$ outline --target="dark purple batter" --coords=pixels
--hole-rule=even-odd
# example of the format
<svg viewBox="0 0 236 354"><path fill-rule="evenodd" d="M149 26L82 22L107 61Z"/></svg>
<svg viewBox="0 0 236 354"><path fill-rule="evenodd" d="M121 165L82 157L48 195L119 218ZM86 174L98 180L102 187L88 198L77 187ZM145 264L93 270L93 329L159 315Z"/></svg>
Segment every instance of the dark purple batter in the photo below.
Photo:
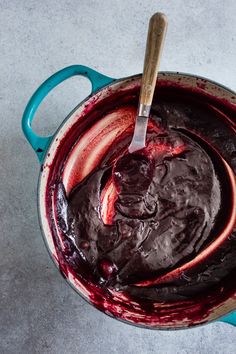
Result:
<svg viewBox="0 0 236 354"><path fill-rule="evenodd" d="M123 138L111 147L109 153L88 176L79 183L67 197L62 182L57 184L57 204L58 224L63 236L66 249L64 253L65 259L75 273L104 290L122 291L149 311L153 311L153 301L171 302L199 298L219 292L222 287L230 291L230 276L236 269L236 234L232 229L229 237L220 248L210 253L208 257L193 264L191 262L223 232L232 214L232 184L228 175L222 158L224 158L235 172L236 166L236 142L233 130L219 117L219 113L209 106L186 97L182 98L174 93L168 93L163 90L159 95L153 108L147 138L147 148L133 154L127 154L127 145L131 137L131 132L124 134ZM105 220L102 212L104 195L109 192L111 185L114 189L110 196L110 203L107 207ZM187 264L191 264L179 272L177 270ZM135 95L133 104L137 105Z"/></svg>

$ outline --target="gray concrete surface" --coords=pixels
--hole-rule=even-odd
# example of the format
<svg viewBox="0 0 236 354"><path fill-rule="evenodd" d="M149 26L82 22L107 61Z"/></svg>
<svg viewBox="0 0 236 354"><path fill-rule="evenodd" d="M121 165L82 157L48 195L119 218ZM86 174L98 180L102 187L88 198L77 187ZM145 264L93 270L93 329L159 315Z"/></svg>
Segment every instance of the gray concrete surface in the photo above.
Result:
<svg viewBox="0 0 236 354"><path fill-rule="evenodd" d="M161 66L161 70L175 70L199 74L218 81L236 90L236 0L161 0L157 1L111 0L92 1L86 0L45 1L25 0L0 0L0 208L0 353L41 353L63 354L68 353L109 353L212 354L232 354L236 352L236 329L227 324L219 323L185 331L170 332L148 331L126 325L107 317L84 302L64 281L50 260L42 240L37 218L36 201L36 189L39 166L33 152L21 133L21 116L28 99L41 82L56 71L65 66L77 63L85 64L113 77L124 77L141 71L148 18L157 10L165 12L169 18L169 28ZM55 90L42 105L37 115L36 130L45 134L53 131L66 114L89 92L89 84L85 79L77 78L67 82Z"/></svg>

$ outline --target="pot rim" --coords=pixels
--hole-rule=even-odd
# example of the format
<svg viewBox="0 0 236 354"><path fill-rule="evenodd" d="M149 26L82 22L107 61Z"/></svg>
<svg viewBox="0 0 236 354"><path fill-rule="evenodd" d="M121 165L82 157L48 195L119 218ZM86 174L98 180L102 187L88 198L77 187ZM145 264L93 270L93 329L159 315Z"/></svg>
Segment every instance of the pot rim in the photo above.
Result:
<svg viewBox="0 0 236 354"><path fill-rule="evenodd" d="M179 326L174 325L172 326L146 326L148 325L133 322L117 317L100 309L90 302L88 298L83 294L81 290L76 287L71 281L60 272L62 276L68 285L84 300L91 306L102 313L112 318L129 325L149 330L160 330L165 331L178 330L189 329L197 327L216 322L222 317L234 311L235 310L230 310L222 314L218 314L212 319L208 319L204 322L195 324ZM42 167L47 159L47 155L56 139L61 129L70 117L87 101L94 96L101 92L105 89L113 86L122 82L129 82L141 78L142 74L140 73L129 76L117 79L110 83L100 88L83 99L63 120L56 130L49 145L48 146L41 164ZM178 76L183 78L185 77L190 79L201 80L205 83L209 83L224 90L229 93L236 97L236 92L226 86L215 81L207 78L203 76L182 72L174 71L160 71L159 75L164 77L171 77ZM46 234L44 230L41 211L40 200L40 186L43 173L43 169L41 168L38 178L37 187L37 209L39 224L43 240L49 255L57 269L60 271L58 264L50 249Z"/></svg>

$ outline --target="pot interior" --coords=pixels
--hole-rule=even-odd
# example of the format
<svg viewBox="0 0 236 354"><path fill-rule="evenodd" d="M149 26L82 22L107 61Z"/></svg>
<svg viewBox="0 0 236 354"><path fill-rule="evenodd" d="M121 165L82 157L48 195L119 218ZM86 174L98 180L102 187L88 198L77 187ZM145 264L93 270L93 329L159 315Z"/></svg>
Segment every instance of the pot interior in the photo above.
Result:
<svg viewBox="0 0 236 354"><path fill-rule="evenodd" d="M121 320L150 328L178 328L201 324L217 318L235 308L236 287L231 280L236 270L236 241L235 222L236 218L235 201L235 178L236 162L235 129L236 95L223 87L204 79L182 74L163 73L159 76L155 99L158 114L171 116L172 128L178 127L206 152L214 160L222 180L223 189L222 196L225 207L221 212L219 231L199 250L198 254L167 272L150 279L142 279L134 286L148 289L148 301L142 301L134 295L130 297L126 292L110 288L108 290L87 277L79 263L75 268L68 259L68 243L58 221L58 182L62 183L66 197L82 181L93 172L104 159L114 160L117 153L126 147L130 141L134 125L140 85L140 76L120 80L98 92L80 105L72 112L59 129L50 147L42 168L39 187L39 207L41 224L49 250L65 278L85 299L104 312ZM101 197L101 216L104 224L109 224L111 210L112 186L108 185ZM194 105L211 111L217 121L204 121L202 116L196 117L187 109L190 101ZM210 283L209 271L213 266L219 272L223 262L230 265L227 269L227 274L222 273L217 286L215 280L210 290L206 285ZM172 287L173 297L154 300L151 293ZM175 111L171 111L174 102L175 107L185 105L186 111L181 112L187 119L179 119ZM188 286L194 277L198 279L195 283L203 286L196 286L196 295L188 295ZM162 109L158 105L158 101L163 102Z"/></svg>

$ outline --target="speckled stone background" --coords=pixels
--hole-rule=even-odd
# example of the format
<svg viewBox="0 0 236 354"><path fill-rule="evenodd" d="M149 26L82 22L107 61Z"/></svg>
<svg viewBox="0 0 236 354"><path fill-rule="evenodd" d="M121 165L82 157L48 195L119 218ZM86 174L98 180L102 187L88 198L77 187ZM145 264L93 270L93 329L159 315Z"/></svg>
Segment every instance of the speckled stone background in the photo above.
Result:
<svg viewBox="0 0 236 354"><path fill-rule="evenodd" d="M36 195L39 167L36 157L21 133L21 116L28 99L41 82L56 71L70 64L85 64L115 78L141 73L148 19L156 11L165 12L169 18L169 27L161 66L161 70L174 70L194 73L211 78L236 90L236 0L146 0L140 1L128 0L63 0L40 1L32 0L0 0L0 227L0 354L24 353L87 354L106 353L215 354L236 354L236 328L224 323L217 323L189 330L172 332L150 331L129 326L107 317L84 302L64 281L50 259L43 242L37 220ZM55 90L40 107L34 127L36 131L45 134L52 132L75 105L88 94L91 84L83 78L72 78Z"/></svg>

